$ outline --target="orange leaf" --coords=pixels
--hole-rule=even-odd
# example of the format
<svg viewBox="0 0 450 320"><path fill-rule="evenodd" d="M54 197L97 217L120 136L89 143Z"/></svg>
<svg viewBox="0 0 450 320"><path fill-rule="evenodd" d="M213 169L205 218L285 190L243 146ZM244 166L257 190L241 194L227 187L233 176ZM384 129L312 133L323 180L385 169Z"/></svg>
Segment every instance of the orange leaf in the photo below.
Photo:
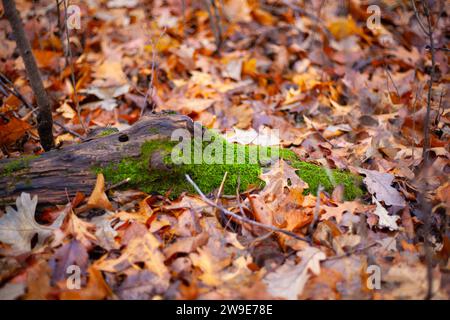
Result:
<svg viewBox="0 0 450 320"><path fill-rule="evenodd" d="M111 290L105 281L100 271L91 266L88 271L89 273L89 278L87 286L88 287L77 290L69 290L61 293L60 299L65 300L101 300L105 298L111 294Z"/></svg>
<svg viewBox="0 0 450 320"><path fill-rule="evenodd" d="M31 126L26 122L22 120L15 117L11 117L8 122L4 123L0 119L0 145L7 145L11 144L15 142L19 139L23 137L26 132L31 129Z"/></svg>
<svg viewBox="0 0 450 320"><path fill-rule="evenodd" d="M59 62L59 58L61 57L61 53L59 52L52 51L46 50L33 50L33 53L37 62L37 64L39 68L50 69L56 70L58 68Z"/></svg>

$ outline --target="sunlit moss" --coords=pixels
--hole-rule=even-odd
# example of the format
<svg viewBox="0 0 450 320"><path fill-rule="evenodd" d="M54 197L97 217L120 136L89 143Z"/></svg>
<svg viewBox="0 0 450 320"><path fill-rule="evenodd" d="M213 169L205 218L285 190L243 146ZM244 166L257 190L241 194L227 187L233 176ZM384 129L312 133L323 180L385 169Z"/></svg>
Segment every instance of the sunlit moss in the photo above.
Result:
<svg viewBox="0 0 450 320"><path fill-rule="evenodd" d="M190 164L174 164L171 155L178 142L163 140L152 140L145 142L142 146L140 158L126 158L117 163L101 168L94 169L104 174L106 179L112 183L118 183L128 178L128 185L149 193L157 193L164 194L170 191L171 196L175 197L184 191L193 192L192 186L185 180L186 173L192 178L203 192L209 193L217 189L220 185L226 172L228 173L224 186L224 194L235 194L238 187L241 192L253 187L260 188L264 186L264 182L258 179L264 167L268 167L278 156L286 161L297 170L297 174L310 186L305 192L316 192L320 183L326 191L331 192L337 184L343 184L345 188L345 197L350 200L363 194L359 187L360 181L357 177L347 172L331 170L332 182L324 168L316 165L300 161L294 152L288 149L281 149L277 147L266 147L231 144L216 136L223 149L223 160L210 164L206 163L204 157L199 165L194 163L194 143L192 143ZM165 168L154 169L150 159L157 152ZM233 161L227 161L226 156L231 151ZM201 143L202 153L209 143ZM237 158L246 160L239 163ZM256 162L252 160L256 154Z"/></svg>

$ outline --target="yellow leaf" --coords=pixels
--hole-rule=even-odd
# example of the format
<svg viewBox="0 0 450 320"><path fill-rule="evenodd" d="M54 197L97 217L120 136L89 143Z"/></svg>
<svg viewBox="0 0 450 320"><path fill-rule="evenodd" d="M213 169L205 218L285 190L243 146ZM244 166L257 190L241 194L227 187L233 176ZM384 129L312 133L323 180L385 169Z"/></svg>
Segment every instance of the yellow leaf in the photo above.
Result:
<svg viewBox="0 0 450 320"><path fill-rule="evenodd" d="M255 58L251 58L251 59L244 61L242 68L242 72L247 75L254 76L257 74L257 61Z"/></svg>
<svg viewBox="0 0 450 320"><path fill-rule="evenodd" d="M362 29L361 28L357 26L356 22L353 20L351 16L347 17L349 18L339 18L330 23L329 22L328 28L335 38L339 41L349 36L354 35L359 35L364 37L364 33Z"/></svg>
<svg viewBox="0 0 450 320"><path fill-rule="evenodd" d="M64 102L56 111L62 114L63 117L67 119L72 119L75 117L76 113L72 108L67 102Z"/></svg>

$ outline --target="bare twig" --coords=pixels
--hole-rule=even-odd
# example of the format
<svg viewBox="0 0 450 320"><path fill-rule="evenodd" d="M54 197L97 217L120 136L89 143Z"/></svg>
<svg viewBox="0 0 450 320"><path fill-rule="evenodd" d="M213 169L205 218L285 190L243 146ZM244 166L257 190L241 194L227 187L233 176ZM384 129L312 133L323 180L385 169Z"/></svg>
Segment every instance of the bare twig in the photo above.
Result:
<svg viewBox="0 0 450 320"><path fill-rule="evenodd" d="M222 194L224 186L228 173L229 172L225 172L224 176L221 182L220 186L218 190L216 199L215 201L216 205L218 205L220 198L221 194ZM217 207L215 207L213 211L213 215L217 217L218 217L217 212Z"/></svg>
<svg viewBox="0 0 450 320"><path fill-rule="evenodd" d="M151 76L149 84L146 92L144 98L144 105L142 109L141 110L140 117L142 117L143 116L148 105L152 105L151 106L151 110L149 111L153 111L154 107L153 95L154 93L154 77L156 66L156 47L158 44L160 40L164 35L166 31L165 27L157 39L156 42L151 38L150 39L150 44L152 51L151 72ZM150 97L151 101L151 104L149 104L148 100Z"/></svg>
<svg viewBox="0 0 450 320"><path fill-rule="evenodd" d="M434 33L434 28L431 21L431 14L429 9L428 2L424 0L421 1L427 21L427 25L426 28L420 17L420 15L416 6L415 0L411 0L415 15L424 34L428 37L431 56L431 66L430 77L428 83L427 106L426 113L424 121L424 135L423 150L422 154L424 162L425 167L427 166L429 158L428 155L428 150L430 147L429 125L430 119L431 106L432 92L433 80L435 73L435 56Z"/></svg>
<svg viewBox="0 0 450 320"><path fill-rule="evenodd" d="M218 14L218 9L215 3L215 0L204 0L204 3L209 17L210 23L211 28L214 35L215 40L216 44L216 52L219 53L222 45L223 40L222 37L222 31L219 13ZM214 12L211 10L211 6L214 11Z"/></svg>
<svg viewBox="0 0 450 320"><path fill-rule="evenodd" d="M66 39L67 43L66 44L65 57L66 55L66 65L69 65L71 73L71 81L73 89L73 97L78 118L81 125L85 134L87 133L87 129L85 124L81 116L81 112L79 104L76 85L75 72L73 64L73 58L70 41L70 37L68 25L67 26L68 21L67 4L66 0L63 0L64 8L64 24ZM58 7L59 9L59 4Z"/></svg>
<svg viewBox="0 0 450 320"><path fill-rule="evenodd" d="M0 72L0 87L5 89L9 93L13 95L21 101L27 108L31 110L32 113L36 115L38 114L37 110L39 109L34 107L27 101L27 100L14 85L7 77ZM83 141L86 139L83 136L76 132L68 128L63 124L55 120L54 119L53 124L59 127L64 130L64 131L73 135L79 138Z"/></svg>
<svg viewBox="0 0 450 320"><path fill-rule="evenodd" d="M365 251L374 246L378 244L375 242L374 242L362 248L357 248L349 251L341 255L334 256L326 259L326 261L329 261L336 260L351 256L352 255L356 253Z"/></svg>
<svg viewBox="0 0 450 320"><path fill-rule="evenodd" d="M316 223L319 217L320 205L320 197L322 190L323 192L323 188L320 184L317 191L316 205L315 206L313 219L309 226L308 231L308 233L311 237L313 233Z"/></svg>
<svg viewBox="0 0 450 320"><path fill-rule="evenodd" d="M428 1L424 0L419 1L422 5L423 13L426 18L427 27L422 21L414 0L411 0L415 15L422 30L428 38L429 44L429 48L431 55L431 69L428 84L427 105L424 123L424 138L422 155L423 159L423 169L424 171L428 170L429 164L429 159L428 150L430 147L430 139L429 130L433 81L435 73L435 55L434 32L434 27L431 21L431 12ZM424 238L425 250L425 256L427 264L427 272L428 290L425 299L431 299L433 292L432 281L433 283L432 266L432 250L429 238L431 231L431 217L432 213L431 206L425 198L424 193L426 193L429 185L424 181L423 192L419 194L418 200L423 209L425 217L425 234Z"/></svg>
<svg viewBox="0 0 450 320"><path fill-rule="evenodd" d="M412 116L413 124L413 133L415 133L415 122L416 104L419 96L421 96L422 91L423 87L421 84L419 87L419 90L416 92L415 99L413 103L413 118ZM413 135L412 146L412 160L414 160L415 156L415 140Z"/></svg>
<svg viewBox="0 0 450 320"><path fill-rule="evenodd" d="M401 98L401 96L397 86L396 86L395 82L390 73L388 69L387 68L386 64L384 64L384 69L386 73L388 76L388 77L391 81L393 85L398 97ZM388 94L389 92L389 83L387 80L387 84Z"/></svg>
<svg viewBox="0 0 450 320"><path fill-rule="evenodd" d="M202 200L211 206L215 207L223 212L224 214L242 222L246 223L276 232L279 232L292 237L298 240L304 241L310 243L310 240L306 238L298 236L298 235L292 232L288 231L269 225L264 224L236 214L226 209L207 198L204 194L200 189L190 177L187 173L185 176L187 180L193 187L200 196L201 196Z"/></svg>

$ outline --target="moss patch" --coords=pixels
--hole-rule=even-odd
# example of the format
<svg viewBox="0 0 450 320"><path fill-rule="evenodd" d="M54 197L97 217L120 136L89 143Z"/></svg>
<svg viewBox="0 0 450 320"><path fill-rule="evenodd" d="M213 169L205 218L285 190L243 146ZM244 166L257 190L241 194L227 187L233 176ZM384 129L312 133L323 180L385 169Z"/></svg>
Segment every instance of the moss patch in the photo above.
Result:
<svg viewBox="0 0 450 320"><path fill-rule="evenodd" d="M28 155L30 156L25 156L11 161L1 167L0 168L0 176L9 176L13 174L15 172L28 168L29 166L30 161L39 157L40 156L34 155Z"/></svg>
<svg viewBox="0 0 450 320"><path fill-rule="evenodd" d="M105 129L101 131L98 135L98 137L105 137L119 132L119 130L115 128L105 128Z"/></svg>
<svg viewBox="0 0 450 320"><path fill-rule="evenodd" d="M326 169L316 165L300 161L293 151L276 147L247 146L236 144L230 144L218 135L213 135L212 141L217 143L218 148L212 151L207 149L211 142L205 142L197 144L193 141L190 146L190 164L174 164L172 160L172 154L182 156L179 142L163 140L153 140L145 142L142 146L140 158L126 158L119 162L100 168L95 168L95 172L102 172L110 183L118 183L128 178L130 179L128 186L134 187L148 193L157 193L164 194L170 190L171 197L176 197L183 191L195 192L185 178L186 173L193 179L203 192L208 193L213 191L219 187L225 172L229 172L224 186L224 194L235 194L238 185L241 192L253 187L260 188L264 186L264 182L258 179L264 167L268 167L278 157L282 158L295 168L299 169L297 173L311 187L304 192L316 192L320 183L327 192L332 192L335 186L342 183L345 187L345 199L352 199L362 195L359 177L339 170L330 170L332 181ZM198 164L195 164L195 150L200 152L203 156ZM221 148L223 153L214 159L223 159L211 163L211 157L215 157L217 152ZM159 163L166 166L154 168L155 153Z"/></svg>

